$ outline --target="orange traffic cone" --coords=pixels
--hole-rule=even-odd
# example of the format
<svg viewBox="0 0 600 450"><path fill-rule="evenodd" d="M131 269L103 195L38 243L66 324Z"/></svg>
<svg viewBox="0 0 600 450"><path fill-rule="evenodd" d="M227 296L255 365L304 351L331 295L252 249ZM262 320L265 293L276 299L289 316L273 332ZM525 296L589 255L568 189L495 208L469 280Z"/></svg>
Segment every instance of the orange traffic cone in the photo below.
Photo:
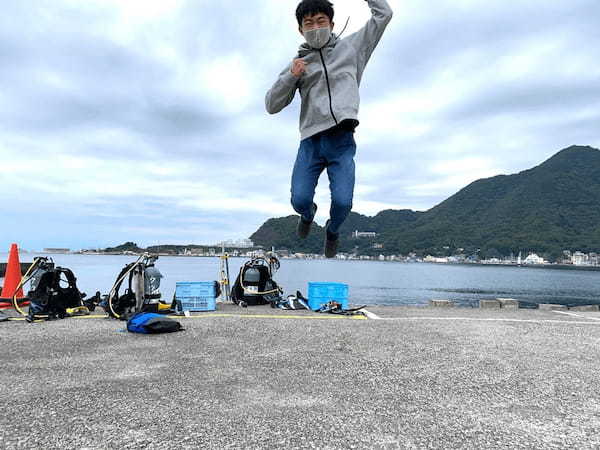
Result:
<svg viewBox="0 0 600 450"><path fill-rule="evenodd" d="M21 268L19 260L17 244L12 244L10 249L4 281L4 285L0 297L0 307L12 305L12 299L15 294L15 290L21 281ZM21 286L16 292L17 299L22 299L24 296L22 288Z"/></svg>

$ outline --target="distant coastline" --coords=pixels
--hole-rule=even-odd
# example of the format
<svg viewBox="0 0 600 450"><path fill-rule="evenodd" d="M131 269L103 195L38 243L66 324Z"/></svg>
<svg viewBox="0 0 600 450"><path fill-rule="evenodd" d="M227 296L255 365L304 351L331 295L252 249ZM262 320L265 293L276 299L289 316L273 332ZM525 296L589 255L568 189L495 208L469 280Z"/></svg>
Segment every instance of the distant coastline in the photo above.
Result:
<svg viewBox="0 0 600 450"><path fill-rule="evenodd" d="M427 264L431 264L473 266L473 265L480 266L503 267L509 267L541 269L570 270L596 271L600 271L600 266L573 265L571 264L520 264L522 265L514 264L488 263L439 263L423 262Z"/></svg>
<svg viewBox="0 0 600 450"><path fill-rule="evenodd" d="M418 260L412 261L382 261L375 259L366 260L364 259L337 259L334 261L347 262L378 262L408 264L423 264L453 266L460 266L499 267L533 269L546 269L559 270L582 271L600 271L600 266L579 265L565 264L518 264L474 262L434 262ZM50 256L59 255L103 256L124 256L135 257L140 255L134 254L127 254L116 252L79 252L57 253L31 252L31 253ZM158 253L158 256L184 258L220 258L221 254L211 255L193 255L171 254L167 253L163 254ZM282 260L324 260L324 257L316 257L312 255L306 258L288 257L281 257ZM6 270L6 262L0 262L0 278L3 278ZM32 262L29 261L21 261L21 267L26 269ZM242 259L248 259L248 256L230 255L229 258Z"/></svg>

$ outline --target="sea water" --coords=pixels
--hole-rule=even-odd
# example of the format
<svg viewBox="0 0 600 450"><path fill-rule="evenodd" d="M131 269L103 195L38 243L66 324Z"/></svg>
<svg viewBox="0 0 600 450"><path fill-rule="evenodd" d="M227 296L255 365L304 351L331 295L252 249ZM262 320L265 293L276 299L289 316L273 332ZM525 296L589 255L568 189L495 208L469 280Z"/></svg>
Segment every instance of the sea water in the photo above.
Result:
<svg viewBox="0 0 600 450"><path fill-rule="evenodd" d="M406 305L426 305L430 299L445 299L452 300L463 306L476 306L479 299L515 298L525 305L540 303L579 304L600 304L600 271L563 270L509 266L466 265L364 261L282 259L280 268L273 277L288 295L300 290L306 297L308 282L338 282L349 284L349 299L351 304ZM128 263L137 260L135 256L56 254L51 256L57 265L70 268L75 273L79 289L91 296L97 291L108 293L121 269ZM208 281L220 279L220 259L216 257L183 257L161 256L156 264L163 275L161 290L164 299L168 301L172 299L177 281ZM229 258L230 277L232 285L246 258ZM21 254L21 261L26 262L33 260L34 254ZM6 261L6 254L0 254L0 261Z"/></svg>

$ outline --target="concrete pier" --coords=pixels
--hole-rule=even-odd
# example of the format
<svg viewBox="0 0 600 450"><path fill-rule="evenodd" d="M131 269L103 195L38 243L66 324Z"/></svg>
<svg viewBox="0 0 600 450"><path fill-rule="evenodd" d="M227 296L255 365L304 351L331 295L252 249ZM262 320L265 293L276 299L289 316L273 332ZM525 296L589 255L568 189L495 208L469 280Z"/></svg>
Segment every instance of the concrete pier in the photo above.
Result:
<svg viewBox="0 0 600 450"><path fill-rule="evenodd" d="M450 308L455 307L455 303L454 302L450 300L440 299L429 300L429 306L431 307L446 308Z"/></svg>
<svg viewBox="0 0 600 450"><path fill-rule="evenodd" d="M518 300L510 298L499 298L497 299L500 303L501 308L506 309L517 309L519 308L519 304Z"/></svg>
<svg viewBox="0 0 600 450"><path fill-rule="evenodd" d="M539 309L541 310L560 311L565 311L569 309L566 305L554 304L539 304Z"/></svg>
<svg viewBox="0 0 600 450"><path fill-rule="evenodd" d="M569 307L569 310L575 311L594 312L600 311L600 306L598 305L583 305L581 306L575 306Z"/></svg>
<svg viewBox="0 0 600 450"><path fill-rule="evenodd" d="M480 299L479 304L480 309L500 309L501 305L500 301L496 300L481 300Z"/></svg>
<svg viewBox="0 0 600 450"><path fill-rule="evenodd" d="M32 263L30 262L22 262L20 263L21 269L21 273L24 274L26 273ZM0 278L3 278L5 275L7 264L8 263L0 263Z"/></svg>
<svg viewBox="0 0 600 450"><path fill-rule="evenodd" d="M36 324L17 322L0 323L0 397L3 405L0 417L0 441L3 448L378 448L596 448L600 447L597 376L600 370L600 312L565 313L546 310L490 310L471 308L368 307L370 318L348 318L314 313L274 310L268 307L242 308L220 305L218 311L180 319L187 331L170 335L136 335L123 332L124 322L100 318L75 318Z"/></svg>

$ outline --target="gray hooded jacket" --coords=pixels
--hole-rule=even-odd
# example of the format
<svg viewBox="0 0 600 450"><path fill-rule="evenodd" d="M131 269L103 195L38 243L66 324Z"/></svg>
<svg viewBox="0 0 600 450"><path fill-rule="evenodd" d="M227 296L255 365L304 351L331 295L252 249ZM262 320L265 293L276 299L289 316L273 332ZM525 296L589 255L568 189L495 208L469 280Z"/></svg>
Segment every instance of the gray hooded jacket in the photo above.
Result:
<svg viewBox="0 0 600 450"><path fill-rule="evenodd" d="M271 114L277 113L292 102L297 88L301 93L300 131L302 140L335 126L341 122L349 119L357 122L359 106L359 87L365 67L392 16L392 11L386 0L366 0L372 12L372 17L362 29L340 40L334 33L328 43L321 49L314 49L305 43L299 49L298 56L306 61L306 71L299 79L291 73L292 62L282 71L272 88L267 92L265 101L267 111Z"/></svg>

